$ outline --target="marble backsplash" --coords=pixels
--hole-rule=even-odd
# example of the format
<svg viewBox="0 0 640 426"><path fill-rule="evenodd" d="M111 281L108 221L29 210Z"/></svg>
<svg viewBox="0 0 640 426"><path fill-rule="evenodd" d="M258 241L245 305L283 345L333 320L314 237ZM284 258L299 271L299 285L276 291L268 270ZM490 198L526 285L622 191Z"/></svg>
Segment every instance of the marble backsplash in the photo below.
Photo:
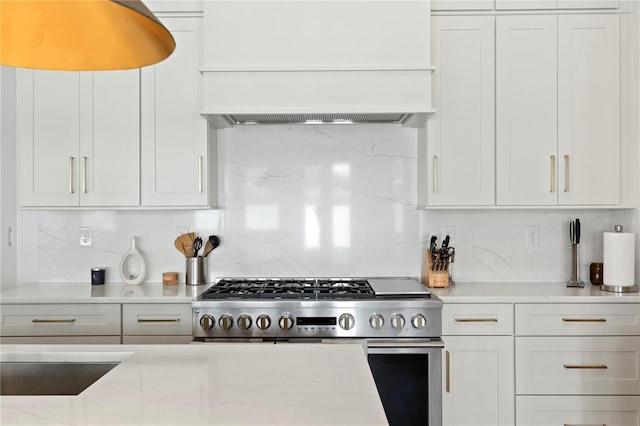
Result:
<svg viewBox="0 0 640 426"><path fill-rule="evenodd" d="M107 267L107 281L119 283L118 264L129 248L131 236L136 236L149 265L148 281L161 281L162 272L178 271L184 283L184 258L173 246L174 239L182 232L193 231L204 237L214 234L221 236L222 245L208 257L209 278L227 276L419 276L429 238L433 233L440 237L442 226L455 226L456 257L453 271L454 279L461 281L564 281L569 278L570 262L568 221L579 217L583 225L581 271L587 280L588 263L602 259L602 232L609 229L614 212L573 210L416 210L417 190L416 130L387 125L362 126L249 126L219 131L218 142L222 208L218 210L134 211L19 211L19 252L22 260L18 265L19 281L89 282L90 267ZM525 228L529 224L540 228L539 247L526 247ZM79 227L93 227L93 248L79 247Z"/></svg>

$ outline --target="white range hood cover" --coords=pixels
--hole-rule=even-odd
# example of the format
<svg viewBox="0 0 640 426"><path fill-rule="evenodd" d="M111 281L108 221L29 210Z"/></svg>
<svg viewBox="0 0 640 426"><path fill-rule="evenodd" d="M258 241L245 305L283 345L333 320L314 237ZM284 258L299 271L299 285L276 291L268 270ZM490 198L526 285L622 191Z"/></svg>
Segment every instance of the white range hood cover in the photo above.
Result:
<svg viewBox="0 0 640 426"><path fill-rule="evenodd" d="M204 3L204 54L202 115L218 128L244 124L299 124L394 123L420 128L433 111L431 105L430 24L430 1L372 0L342 0L226 1L210 0Z"/></svg>

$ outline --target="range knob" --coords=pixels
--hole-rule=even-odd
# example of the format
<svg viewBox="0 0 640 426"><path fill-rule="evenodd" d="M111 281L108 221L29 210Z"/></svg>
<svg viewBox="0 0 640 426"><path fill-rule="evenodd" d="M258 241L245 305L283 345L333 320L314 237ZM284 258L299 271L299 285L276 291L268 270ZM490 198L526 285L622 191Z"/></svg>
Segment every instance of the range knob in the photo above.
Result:
<svg viewBox="0 0 640 426"><path fill-rule="evenodd" d="M284 313L280 318L278 323L281 329L285 330L289 330L293 327L294 323L293 317L288 313Z"/></svg>
<svg viewBox="0 0 640 426"><path fill-rule="evenodd" d="M269 328L271 324L271 320L269 316L265 314L261 314L263 315L258 316L256 320L256 324L259 329L261 330L265 330Z"/></svg>
<svg viewBox="0 0 640 426"><path fill-rule="evenodd" d="M215 323L214 317L208 314L206 314L201 317L199 322L202 329L206 330L210 330L214 327Z"/></svg>
<svg viewBox="0 0 640 426"><path fill-rule="evenodd" d="M350 330L354 327L355 323L355 319L354 318L351 314L345 313L340 316L338 322L340 327L345 330Z"/></svg>
<svg viewBox="0 0 640 426"><path fill-rule="evenodd" d="M421 329L425 327L427 321L424 315L417 313L419 314L414 314L411 318L411 323L413 327L417 329Z"/></svg>
<svg viewBox="0 0 640 426"><path fill-rule="evenodd" d="M400 314L396 313L393 313L390 318L390 323L393 328L397 329L401 329L404 327L405 321L404 317Z"/></svg>
<svg viewBox="0 0 640 426"><path fill-rule="evenodd" d="M369 323L372 328L376 330L380 330L384 324L384 318L379 314L372 314L369 319Z"/></svg>
<svg viewBox="0 0 640 426"><path fill-rule="evenodd" d="M223 314L219 319L218 323L223 330L228 330L232 328L233 324L233 317L229 314Z"/></svg>
<svg viewBox="0 0 640 426"><path fill-rule="evenodd" d="M241 330L247 330L251 327L252 323L252 319L250 315L246 314L242 314L238 319L238 326L239 326Z"/></svg>

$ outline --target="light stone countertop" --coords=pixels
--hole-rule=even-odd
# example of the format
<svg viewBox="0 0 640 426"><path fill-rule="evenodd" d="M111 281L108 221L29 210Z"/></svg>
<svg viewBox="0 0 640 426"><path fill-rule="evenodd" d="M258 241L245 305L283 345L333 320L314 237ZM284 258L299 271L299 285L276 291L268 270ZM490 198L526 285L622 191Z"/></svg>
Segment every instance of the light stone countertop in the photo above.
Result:
<svg viewBox="0 0 640 426"><path fill-rule="evenodd" d="M585 288L577 288L567 287L566 283L476 283L460 282L446 288L431 288L432 293L438 296L445 304L450 303L640 303L640 293L617 293L605 291L601 291L599 286L595 286L590 283L585 283Z"/></svg>
<svg viewBox="0 0 640 426"><path fill-rule="evenodd" d="M175 285L164 285L160 283L143 283L139 285L126 285L122 283L107 283L103 285L92 285L88 283L72 283L43 282L23 284L0 292L0 304L76 303L189 303L208 288L211 284L193 286L182 283Z"/></svg>
<svg viewBox="0 0 640 426"><path fill-rule="evenodd" d="M119 283L108 283L104 285L93 285L86 283L70 283L43 282L26 284L0 292L0 304L84 303L189 303L208 288L211 284L196 286L188 286L183 283L173 286L162 285L161 283L144 283L140 285L130 286ZM640 303L640 293L617 293L601 291L599 287L586 282L584 288L568 288L565 283L533 282L459 282L447 288L429 288L433 293L442 299L444 303Z"/></svg>
<svg viewBox="0 0 640 426"><path fill-rule="evenodd" d="M108 361L115 357L123 361L78 396L1 396L0 401L0 422L3 426L16 425L316 425L381 425L387 422L363 348L360 344L194 344L190 345L148 345L140 346L118 345L3 345L2 360L77 361L81 360Z"/></svg>

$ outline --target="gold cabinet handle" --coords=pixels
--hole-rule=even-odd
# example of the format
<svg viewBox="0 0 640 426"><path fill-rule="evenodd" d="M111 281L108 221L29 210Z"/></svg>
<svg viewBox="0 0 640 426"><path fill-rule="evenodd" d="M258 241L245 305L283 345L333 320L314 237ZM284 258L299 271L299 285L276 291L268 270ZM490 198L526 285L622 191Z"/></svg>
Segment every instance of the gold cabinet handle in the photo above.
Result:
<svg viewBox="0 0 640 426"><path fill-rule="evenodd" d="M454 320L455 322L466 323L480 322L483 323L487 322L496 323L498 322L498 319L494 318L455 318Z"/></svg>
<svg viewBox="0 0 640 426"><path fill-rule="evenodd" d="M32 319L32 323L73 323L77 320L75 319L42 319L34 318L36 319Z"/></svg>
<svg viewBox="0 0 640 426"><path fill-rule="evenodd" d="M556 156L551 154L550 158L551 166L551 183L550 192L552 193L556 191Z"/></svg>
<svg viewBox="0 0 640 426"><path fill-rule="evenodd" d="M175 318L173 319L137 319L138 323L176 323L180 321L180 319L179 318Z"/></svg>
<svg viewBox="0 0 640 426"><path fill-rule="evenodd" d="M445 391L450 394L450 353L449 351L445 351L445 365L446 363L445 370Z"/></svg>
<svg viewBox="0 0 640 426"><path fill-rule="evenodd" d="M432 166L433 174L433 192L436 193L438 192L437 178L438 174L438 169L437 171L438 165L438 158L435 154L433 157L433 168Z"/></svg>
<svg viewBox="0 0 640 426"><path fill-rule="evenodd" d="M606 322L606 318L595 318L591 319L587 318L562 318L563 323L564 322L575 322L579 323L592 322L602 323Z"/></svg>
<svg viewBox="0 0 640 426"><path fill-rule="evenodd" d="M82 158L82 191L83 193L87 193L86 186L86 164L87 158L88 157L84 156Z"/></svg>
<svg viewBox="0 0 640 426"><path fill-rule="evenodd" d="M70 156L72 157L69 157L69 193L74 193L73 184L73 167L74 157Z"/></svg>
<svg viewBox="0 0 640 426"><path fill-rule="evenodd" d="M563 364L564 369L608 369L607 365L601 364L603 365L573 365Z"/></svg>
<svg viewBox="0 0 640 426"><path fill-rule="evenodd" d="M570 190L570 160L569 155L564 155L565 165L565 185L564 192L569 192Z"/></svg>
<svg viewBox="0 0 640 426"><path fill-rule="evenodd" d="M198 160L198 192L201 193L202 193L202 175L203 167L202 169L203 157L199 155Z"/></svg>

